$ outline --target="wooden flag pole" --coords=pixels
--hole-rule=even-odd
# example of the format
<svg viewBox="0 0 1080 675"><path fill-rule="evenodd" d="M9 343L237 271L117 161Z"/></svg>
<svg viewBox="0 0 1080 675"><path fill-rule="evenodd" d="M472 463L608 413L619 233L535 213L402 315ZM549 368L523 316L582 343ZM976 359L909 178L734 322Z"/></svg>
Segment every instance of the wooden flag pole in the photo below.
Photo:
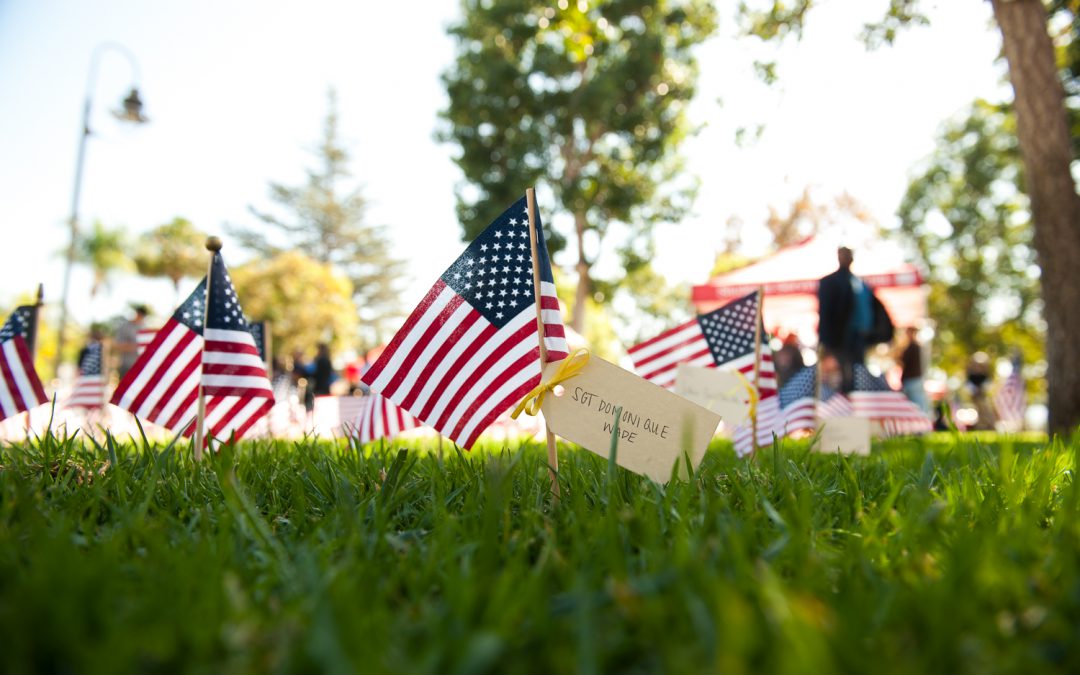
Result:
<svg viewBox="0 0 1080 675"><path fill-rule="evenodd" d="M28 332L27 346L30 356L31 363L33 363L35 358L36 342L40 321L39 317L41 308L43 305L43 283L39 283L34 306L33 323ZM31 421L29 409L23 413L25 427L28 431L30 427ZM61 363L59 353L57 356L57 364Z"/></svg>
<svg viewBox="0 0 1080 675"><path fill-rule="evenodd" d="M757 396L760 396L760 381L762 338L763 306L763 286L759 285L756 298L757 303L755 321L755 345L754 368L754 386ZM752 429L752 447L755 455L759 448L758 435L758 408L756 405L751 419Z"/></svg>
<svg viewBox="0 0 1080 675"><path fill-rule="evenodd" d="M198 403L195 434L194 457L195 461L201 461L203 452L205 416L206 412L205 401L203 389L201 367L202 363L200 357L200 373L197 398ZM205 246L211 253L206 279L206 287L203 310L203 328L204 346L207 319L209 312L209 304L214 255L222 249L222 242L218 237L212 236L207 238Z"/></svg>
<svg viewBox="0 0 1080 675"><path fill-rule="evenodd" d="M541 279L539 263L538 242L536 223L536 206L534 189L529 187L526 191L529 233L531 247L533 271L534 302L536 309L541 368L541 378L544 367L548 362L546 345L544 339L545 334L541 303ZM558 467L558 461L555 437L545 418L545 429L548 455L549 473L554 501L558 502L561 496L560 488L557 477Z"/></svg>
<svg viewBox="0 0 1080 675"><path fill-rule="evenodd" d="M36 296L34 316L32 330L30 333L31 338L28 342L28 349L32 360L35 357L36 343L40 321L39 317L41 308L44 304L43 299L43 284L39 283Z"/></svg>
<svg viewBox="0 0 1080 675"><path fill-rule="evenodd" d="M264 361L268 376L272 383L275 375L273 368L273 356L272 329L270 320L263 321L264 328L263 332L264 352Z"/></svg>

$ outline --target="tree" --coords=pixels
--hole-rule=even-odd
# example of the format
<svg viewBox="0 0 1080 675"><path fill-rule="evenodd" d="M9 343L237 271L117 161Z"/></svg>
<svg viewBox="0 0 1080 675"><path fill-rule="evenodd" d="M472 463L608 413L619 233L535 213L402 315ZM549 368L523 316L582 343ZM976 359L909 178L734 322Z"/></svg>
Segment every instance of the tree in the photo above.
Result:
<svg viewBox="0 0 1080 675"><path fill-rule="evenodd" d="M1015 134L1015 117L1008 107L979 101L964 115L946 125L937 141L937 151L915 175L899 208L901 236L917 250L928 270L930 287L929 308L938 325L934 344L942 366L951 373L961 373L969 355L981 350L1004 356L1018 344L1030 345L1042 342L1037 260L1032 245L1031 216L1027 197L1020 189L1023 170ZM1043 358L1043 349L1025 350L1025 362Z"/></svg>
<svg viewBox="0 0 1080 675"><path fill-rule="evenodd" d="M127 256L128 238L123 228L109 228L96 220L90 231L80 235L76 242L76 261L89 267L93 276L90 292L92 300L102 288L108 288L109 282L113 273L132 269L132 260Z"/></svg>
<svg viewBox="0 0 1080 675"><path fill-rule="evenodd" d="M357 325L357 312L352 300L353 290L348 279L329 264L317 261L299 252L288 251L231 268L230 274L246 315L256 321L270 321L275 354L290 354L296 351L311 354L319 342L328 342L335 350L352 347Z"/></svg>
<svg viewBox="0 0 1080 675"><path fill-rule="evenodd" d="M682 163L677 150L690 131L684 111L695 90L697 67L691 50L715 29L715 9L703 0L613 0L602 3L560 0L557 8L538 0L464 0L462 22L450 29L457 43L456 61L442 76L449 98L438 137L461 149L456 161L466 179L457 192L458 210L466 238L472 238L529 186L537 185L570 214L577 255L572 327L583 333L586 301L594 289L590 277L594 260L586 252L586 238L600 243L613 226L628 231L627 241L650 237L654 223L679 220L689 207L694 193L692 182L677 179ZM558 227L547 239L553 252L565 246L566 238Z"/></svg>
<svg viewBox="0 0 1080 675"><path fill-rule="evenodd" d="M1042 0L990 0L997 26L1001 33L1010 81L1013 88L1018 146L1024 168L1025 190L1030 199L1034 246L1038 256L1046 332L1047 375L1050 431L1069 432L1080 423L1080 342L1074 338L1080 333L1080 264L1080 198L1070 169L1074 156L1063 78L1067 79L1077 71L1059 71L1054 45L1050 35L1051 21L1076 24L1076 2L1050 2L1048 11ZM765 11L741 7L748 32L763 39L776 39L792 33L797 36L816 0L772 0ZM864 38L870 46L891 43L900 28L915 23L926 23L926 17L919 12L919 0L890 0L887 12L880 22L867 26ZM1075 99L1075 77L1069 84Z"/></svg>
<svg viewBox="0 0 1080 675"><path fill-rule="evenodd" d="M403 263L391 257L389 240L384 227L371 225L365 222L366 201L359 188L347 188L342 184L353 175L349 171L350 156L339 137L336 95L332 90L328 96L328 108L323 139L314 153L321 166L307 171L307 181L302 185L294 187L270 183L270 199L278 207L277 212L250 209L265 225L257 228L229 227L228 231L246 247L264 257L272 256L290 249L297 249L318 262L329 264L344 273L351 282L355 301L371 342L380 343L383 337L382 323L399 314L399 298L397 284L403 273Z"/></svg>
<svg viewBox="0 0 1080 675"><path fill-rule="evenodd" d="M206 273L208 257L205 247L206 235L195 228L191 222L181 217L176 217L170 222L159 226L141 236L136 245L136 252L134 259L136 269L142 276L167 278L173 283L175 294L179 296L181 281L185 278L200 278Z"/></svg>

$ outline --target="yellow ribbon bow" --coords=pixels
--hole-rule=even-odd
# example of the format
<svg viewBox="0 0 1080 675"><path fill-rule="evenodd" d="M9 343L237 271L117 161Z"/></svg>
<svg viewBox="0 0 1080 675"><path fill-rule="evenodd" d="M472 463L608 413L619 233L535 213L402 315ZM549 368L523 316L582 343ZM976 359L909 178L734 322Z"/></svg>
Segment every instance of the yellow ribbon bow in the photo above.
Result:
<svg viewBox="0 0 1080 675"><path fill-rule="evenodd" d="M510 416L515 420L523 410L531 416L537 415L540 411L545 394L561 383L580 373L588 362L590 357L589 349L579 348L562 361L559 367L549 381L540 383L524 397Z"/></svg>
<svg viewBox="0 0 1080 675"><path fill-rule="evenodd" d="M736 370L732 370L732 371L742 383L746 389L749 397L748 401L749 405L748 413L751 420L756 419L756 409L759 398L759 394L757 388L753 386L745 376L740 372Z"/></svg>

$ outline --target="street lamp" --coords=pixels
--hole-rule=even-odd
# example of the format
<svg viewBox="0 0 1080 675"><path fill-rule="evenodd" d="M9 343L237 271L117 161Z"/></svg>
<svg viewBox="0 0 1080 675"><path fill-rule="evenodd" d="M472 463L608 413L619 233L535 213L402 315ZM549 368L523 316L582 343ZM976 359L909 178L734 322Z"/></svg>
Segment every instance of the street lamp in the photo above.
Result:
<svg viewBox="0 0 1080 675"><path fill-rule="evenodd" d="M69 224L70 240L66 255L61 300L61 304L54 372L58 374L65 344L68 310L68 298L71 272L76 256L79 229L78 220L78 210L87 140L91 134L90 123L92 101L100 59L105 52L112 51L125 57L131 67L133 84L129 94L122 102L122 107L118 110L113 111L113 115L122 121L138 124L149 122L142 112L142 102L138 92L139 70L138 65L132 53L125 47L116 43L102 43L97 46L92 53L83 111L82 130L79 141Z"/></svg>

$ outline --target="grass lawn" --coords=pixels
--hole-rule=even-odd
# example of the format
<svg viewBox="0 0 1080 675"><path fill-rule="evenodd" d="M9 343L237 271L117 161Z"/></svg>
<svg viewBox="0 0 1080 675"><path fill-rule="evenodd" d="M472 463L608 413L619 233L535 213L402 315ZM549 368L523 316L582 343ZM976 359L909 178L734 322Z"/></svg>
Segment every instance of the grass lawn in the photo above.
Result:
<svg viewBox="0 0 1080 675"><path fill-rule="evenodd" d="M195 467L185 449L142 443L101 447L51 438L0 449L0 671L8 673L257 672L601 673L605 672L994 673L1080 672L1080 490L1074 480L1078 445L1034 439L947 435L882 443L865 459L815 454L793 441L744 461L719 441L690 481L660 486L610 465L587 451L561 449L562 503L551 504L543 447L533 444L437 455L401 445L363 449L327 442L245 442Z"/></svg>

